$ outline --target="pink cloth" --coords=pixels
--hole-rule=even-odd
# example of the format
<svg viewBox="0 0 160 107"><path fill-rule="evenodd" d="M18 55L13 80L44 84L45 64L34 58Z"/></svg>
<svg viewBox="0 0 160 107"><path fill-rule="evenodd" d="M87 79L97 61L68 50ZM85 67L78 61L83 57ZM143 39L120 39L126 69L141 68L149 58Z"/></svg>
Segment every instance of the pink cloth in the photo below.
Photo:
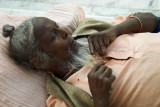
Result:
<svg viewBox="0 0 160 107"><path fill-rule="evenodd" d="M82 8L79 6L75 4L62 4L60 5L54 6L54 7L48 10L48 11L41 15L40 16L49 18L50 19L55 21L59 26L61 28L66 29L64 30L68 31L69 34L72 34L76 29L80 21L84 19L85 18L85 14Z"/></svg>
<svg viewBox="0 0 160 107"><path fill-rule="evenodd" d="M106 56L115 57L113 58L122 59L127 59L128 57L139 58L143 56L146 52L156 51L160 51L159 48L159 44L158 46L160 39L160 33L138 33L136 34L128 34L122 35L115 40L108 48L106 54L107 52Z"/></svg>
<svg viewBox="0 0 160 107"><path fill-rule="evenodd" d="M127 59L128 57L132 57L132 58L126 61L121 61L115 60L107 61L106 65L110 67L113 71L113 75L114 73L117 77L113 84L113 89L110 98L109 103L110 101L110 106L117 107L159 107L160 105L160 84L159 86L160 77L160 33L138 33L136 34L128 34L122 35L119 37L108 47L106 56L108 56L119 59ZM91 95L88 84L88 80L87 75L90 71L92 67L86 66L84 66L81 70L77 72L67 79L66 82L70 83L75 86L80 88L85 91L89 94ZM66 105L57 105L53 106L52 103L53 101L55 105L57 100L59 104L63 104L66 103L60 100L59 100L53 96L50 96L47 101L47 103L48 107L67 107L67 103ZM125 17L119 16L118 18L118 22L119 24L120 20L124 21L129 17ZM115 19L112 23L117 24L117 23ZM138 58L136 59L131 59L133 58Z"/></svg>
<svg viewBox="0 0 160 107"><path fill-rule="evenodd" d="M8 42L9 38L3 38L1 34L0 37L0 107L45 107L47 103L45 103L47 98L46 91L46 74L42 72L37 72L30 70L31 71L24 69L23 68L15 64L13 60L8 56ZM77 5L73 4L67 4L65 5L59 5L48 10L49 11L44 14L39 16L41 16L48 17L52 19L55 19L61 27L65 29L69 32L71 33L75 30L78 25L78 24L85 16L83 9ZM2 29L3 25L8 24L16 26L18 25L26 19L30 17L28 16L11 16L5 15L0 13L0 34L2 33Z"/></svg>
<svg viewBox="0 0 160 107"><path fill-rule="evenodd" d="M147 52L142 58L138 59L129 59L125 65L113 65L109 63L105 64L108 66L113 69L113 73L118 72L118 76L116 73L116 79L114 82L112 87L113 87L111 95L109 101L110 106L113 107L159 107L160 105L160 87L159 83L160 79L160 53L158 52ZM73 85L82 89L91 95L88 85L88 82L87 75L92 67L86 66L79 71L71 76L66 82L67 82ZM50 96L47 101L48 107L68 107L67 104L63 104L66 103L52 96Z"/></svg>

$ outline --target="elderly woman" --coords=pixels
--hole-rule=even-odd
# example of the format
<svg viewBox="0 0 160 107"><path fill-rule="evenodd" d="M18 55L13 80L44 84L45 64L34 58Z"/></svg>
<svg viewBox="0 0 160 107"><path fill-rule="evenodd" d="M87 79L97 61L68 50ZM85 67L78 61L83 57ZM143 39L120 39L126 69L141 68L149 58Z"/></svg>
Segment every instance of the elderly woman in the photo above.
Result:
<svg viewBox="0 0 160 107"><path fill-rule="evenodd" d="M18 63L27 67L34 68L34 69L47 71L51 73L64 80L68 78L75 72L82 68L86 64L93 63L93 57L89 54L89 50L92 55L100 56L102 57L106 54L105 51L108 45L112 42L119 36L123 34L142 32L154 32L158 24L158 18L150 13L136 13L131 17L127 20L117 25L98 33L93 34L88 36L88 41L84 43L77 39L76 40L70 35L65 31L58 26L55 22L44 17L34 17L29 19L20 24L16 29L12 26L6 24L3 28L3 37L10 37L9 46L9 52L11 57L15 59ZM107 107L109 106L108 102L110 94L112 82L115 80L115 76L112 74L112 70L106 66L104 62L100 62L95 64L92 69L88 75L88 80L91 93L93 97L94 107ZM84 40L85 42L87 39L84 35Z"/></svg>

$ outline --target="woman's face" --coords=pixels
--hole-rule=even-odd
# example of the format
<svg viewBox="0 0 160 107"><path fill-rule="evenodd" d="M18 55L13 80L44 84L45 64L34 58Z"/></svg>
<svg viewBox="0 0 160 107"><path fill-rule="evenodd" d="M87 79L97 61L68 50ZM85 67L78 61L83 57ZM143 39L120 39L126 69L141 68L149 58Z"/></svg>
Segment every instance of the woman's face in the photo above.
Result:
<svg viewBox="0 0 160 107"><path fill-rule="evenodd" d="M50 56L53 56L61 59L65 61L70 59L69 51L69 47L71 46L74 41L74 39L69 35L68 34L68 33L60 28L59 27L54 21L50 20L47 18L41 17L37 17L37 18L35 22L34 31L36 32L34 32L36 40L38 40L38 46L43 50Z"/></svg>

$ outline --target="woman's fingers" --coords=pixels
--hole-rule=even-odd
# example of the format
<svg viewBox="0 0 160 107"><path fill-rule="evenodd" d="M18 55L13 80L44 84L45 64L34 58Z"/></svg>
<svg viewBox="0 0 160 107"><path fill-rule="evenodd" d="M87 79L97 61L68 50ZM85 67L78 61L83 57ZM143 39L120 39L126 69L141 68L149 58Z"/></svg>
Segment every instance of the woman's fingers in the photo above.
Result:
<svg viewBox="0 0 160 107"><path fill-rule="evenodd" d="M110 79L108 80L112 83L115 79L115 77L116 76L112 75L112 69L104 65L106 63L102 61L100 62L98 62L98 63L94 65L92 69L88 75L93 76L93 75L100 78L105 78Z"/></svg>
<svg viewBox="0 0 160 107"><path fill-rule="evenodd" d="M107 67L104 72L102 76L102 78L104 78L108 79L108 80L111 84L116 78L112 73L112 69L108 67Z"/></svg>
<svg viewBox="0 0 160 107"><path fill-rule="evenodd" d="M101 74L102 76L104 72L107 68L107 66L103 65L101 65L95 74L95 75L99 75L100 78L101 76Z"/></svg>
<svg viewBox="0 0 160 107"><path fill-rule="evenodd" d="M101 56L104 56L106 53L106 47L103 40L103 37L102 36L98 39L99 47L101 51L97 53Z"/></svg>
<svg viewBox="0 0 160 107"><path fill-rule="evenodd" d="M108 67L107 68L104 72L103 77L110 77L112 73L112 69Z"/></svg>
<svg viewBox="0 0 160 107"><path fill-rule="evenodd" d="M116 76L115 75L111 75L110 79L112 83L116 78Z"/></svg>
<svg viewBox="0 0 160 107"><path fill-rule="evenodd" d="M93 35L93 36L88 37L89 48L92 55L96 55L103 56L106 54L106 45L105 44L102 36L97 37ZM108 40L104 40L107 41L107 45L108 44Z"/></svg>
<svg viewBox="0 0 160 107"><path fill-rule="evenodd" d="M88 40L90 52L92 55L94 52L94 45L92 41L92 37L90 36L89 35Z"/></svg>
<svg viewBox="0 0 160 107"><path fill-rule="evenodd" d="M105 62L103 61L102 61L98 62L98 63L94 65L89 74L93 74L98 71L98 70L101 66L105 64Z"/></svg>
<svg viewBox="0 0 160 107"><path fill-rule="evenodd" d="M104 56L106 53L106 48L108 47L109 43L108 37L107 36L100 33L101 34L98 34L90 35L88 38L89 47L90 51L91 54L94 55Z"/></svg>
<svg viewBox="0 0 160 107"><path fill-rule="evenodd" d="M96 37L94 37L93 40L94 50L94 54L97 55L98 53L102 53L101 52L100 46L98 42L98 38Z"/></svg>
<svg viewBox="0 0 160 107"><path fill-rule="evenodd" d="M88 37L89 46L91 54L94 55L104 56L106 54L106 50L110 43L111 43L116 39L117 35L117 34L115 30L111 30L110 29L97 33L93 34L89 36Z"/></svg>
<svg viewBox="0 0 160 107"><path fill-rule="evenodd" d="M103 36L103 40L105 47L108 47L109 43L109 40L107 36Z"/></svg>

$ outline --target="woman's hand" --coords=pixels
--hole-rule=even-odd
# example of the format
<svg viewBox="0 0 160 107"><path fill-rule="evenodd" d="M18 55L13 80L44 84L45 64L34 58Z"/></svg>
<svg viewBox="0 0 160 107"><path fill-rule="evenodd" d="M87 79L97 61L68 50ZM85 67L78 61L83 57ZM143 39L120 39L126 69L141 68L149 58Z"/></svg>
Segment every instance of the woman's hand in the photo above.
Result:
<svg viewBox="0 0 160 107"><path fill-rule="evenodd" d="M106 50L109 44L115 40L118 35L119 37L118 32L118 31L114 29L110 28L110 29L97 33L93 34L88 37L88 41L91 54L94 55L98 55L103 57L106 53Z"/></svg>
<svg viewBox="0 0 160 107"><path fill-rule="evenodd" d="M111 86L114 80L115 80L115 76L113 75L112 74L112 70L108 67L104 65L106 63L102 62L100 62L96 64L89 73L88 76L88 81L91 93L92 93L94 103L94 107L106 107L108 106L108 102L111 90Z"/></svg>
<svg viewBox="0 0 160 107"><path fill-rule="evenodd" d="M106 53L106 49L110 43L114 41L116 38L117 37L123 34L135 33L146 32L153 32L156 28L159 20L158 19L154 14L150 13L137 13L133 15L137 18L133 18L133 17L119 24L112 27L111 28L101 32L93 34L88 37L88 41L91 54L94 55L98 55L103 57ZM138 18L139 19L139 20L136 19ZM141 21L141 25L140 23Z"/></svg>

